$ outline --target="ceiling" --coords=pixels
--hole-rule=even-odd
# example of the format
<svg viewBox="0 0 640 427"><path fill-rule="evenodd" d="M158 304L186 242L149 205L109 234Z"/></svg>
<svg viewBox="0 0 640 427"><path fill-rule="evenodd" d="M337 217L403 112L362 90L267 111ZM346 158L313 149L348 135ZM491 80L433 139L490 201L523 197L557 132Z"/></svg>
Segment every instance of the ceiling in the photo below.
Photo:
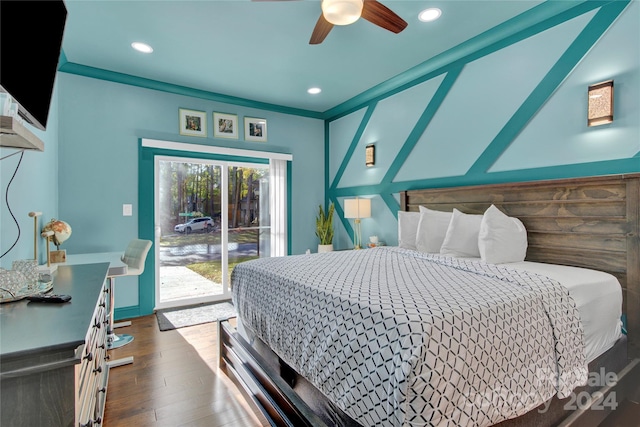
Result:
<svg viewBox="0 0 640 427"><path fill-rule="evenodd" d="M297 109L324 112L383 82L448 50L543 2L536 0L470 0L380 0L403 19L409 24L403 32L395 35L362 19L351 25L334 27L322 44L310 45L309 39L320 14L320 1L290 1L212 0L207 1L145 0L116 1L94 0L65 0L68 14L62 47L68 62L199 90ZM427 24L418 20L418 12L429 7L439 7L443 13L439 20ZM129 47L133 41L147 42L155 49L152 54L142 54ZM307 89L314 86L323 88L319 95L308 95Z"/></svg>

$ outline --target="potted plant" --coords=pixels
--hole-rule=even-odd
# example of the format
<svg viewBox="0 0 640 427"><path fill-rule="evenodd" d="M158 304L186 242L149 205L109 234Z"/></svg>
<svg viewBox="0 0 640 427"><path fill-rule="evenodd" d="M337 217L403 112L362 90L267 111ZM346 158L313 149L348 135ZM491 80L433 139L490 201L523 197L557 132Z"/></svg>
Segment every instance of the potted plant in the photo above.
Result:
<svg viewBox="0 0 640 427"><path fill-rule="evenodd" d="M318 252L329 252L333 250L333 246L332 243L334 234L333 219L334 210L335 208L333 202L331 202L326 212L323 209L322 205L319 205L318 214L316 217L316 235L319 239Z"/></svg>

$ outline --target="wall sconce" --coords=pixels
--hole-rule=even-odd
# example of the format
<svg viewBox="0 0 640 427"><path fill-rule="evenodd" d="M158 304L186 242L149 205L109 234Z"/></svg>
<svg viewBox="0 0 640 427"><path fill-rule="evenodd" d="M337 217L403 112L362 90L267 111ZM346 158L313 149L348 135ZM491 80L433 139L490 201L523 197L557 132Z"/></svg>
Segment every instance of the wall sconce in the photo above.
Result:
<svg viewBox="0 0 640 427"><path fill-rule="evenodd" d="M596 126L613 122L613 80L610 80L589 86L588 91L588 126Z"/></svg>
<svg viewBox="0 0 640 427"><path fill-rule="evenodd" d="M365 147L365 163L367 167L373 167L375 164L375 146L374 144L370 144Z"/></svg>

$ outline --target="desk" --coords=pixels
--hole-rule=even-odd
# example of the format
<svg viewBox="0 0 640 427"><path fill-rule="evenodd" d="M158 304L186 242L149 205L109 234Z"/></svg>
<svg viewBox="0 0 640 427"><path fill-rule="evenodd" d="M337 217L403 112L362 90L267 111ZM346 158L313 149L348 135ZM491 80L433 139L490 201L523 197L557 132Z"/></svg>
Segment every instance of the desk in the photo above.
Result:
<svg viewBox="0 0 640 427"><path fill-rule="evenodd" d="M53 275L53 292L72 296L71 301L63 304L43 303L32 303L25 299L0 305L0 424L6 426L70 427L96 424L96 420L101 419L106 399L106 387L108 379L108 367L106 359L106 334L104 326L108 323L106 309L108 291L105 286L108 267L107 262L101 263L60 267Z"/></svg>
<svg viewBox="0 0 640 427"><path fill-rule="evenodd" d="M73 255L67 255L67 260L63 263L58 263L59 266L64 265L75 265L90 264L102 262L109 262L109 267L107 275L109 277L122 276L127 274L127 266L121 259L123 252L105 252L103 253L77 254Z"/></svg>

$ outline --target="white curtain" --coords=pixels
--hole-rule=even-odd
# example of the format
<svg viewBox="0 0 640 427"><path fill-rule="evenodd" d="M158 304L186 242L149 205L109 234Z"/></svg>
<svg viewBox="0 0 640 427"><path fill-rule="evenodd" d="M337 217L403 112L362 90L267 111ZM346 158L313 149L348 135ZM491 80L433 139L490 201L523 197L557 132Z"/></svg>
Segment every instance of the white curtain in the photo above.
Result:
<svg viewBox="0 0 640 427"><path fill-rule="evenodd" d="M272 257L282 256L286 256L288 253L287 241L288 243L287 228L287 160L273 159L269 161L270 178L269 183L269 198L271 214L270 220L271 234L271 239L270 252Z"/></svg>

